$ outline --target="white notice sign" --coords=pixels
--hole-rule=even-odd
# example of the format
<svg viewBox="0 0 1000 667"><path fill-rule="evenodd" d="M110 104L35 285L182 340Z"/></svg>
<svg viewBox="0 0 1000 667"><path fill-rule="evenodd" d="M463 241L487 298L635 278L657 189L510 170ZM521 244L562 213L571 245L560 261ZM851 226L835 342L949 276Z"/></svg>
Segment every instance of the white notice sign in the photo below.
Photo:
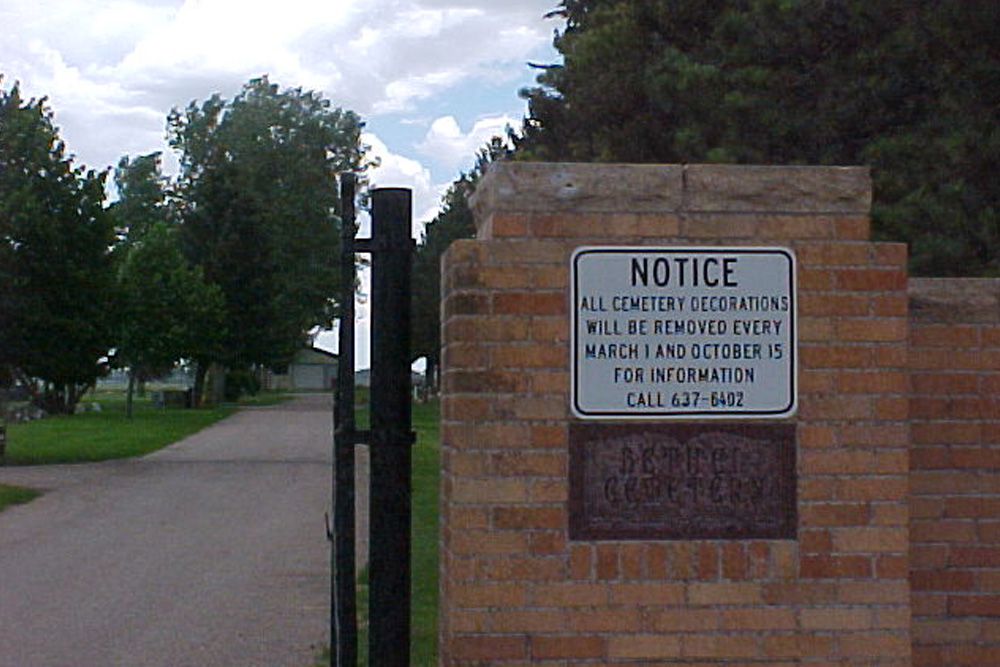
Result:
<svg viewBox="0 0 1000 667"><path fill-rule="evenodd" d="M641 418L775 418L793 415L797 401L796 374L795 257L790 249L745 247L663 248L610 246L577 248L571 259L572 321L571 408L577 417L586 419Z"/></svg>

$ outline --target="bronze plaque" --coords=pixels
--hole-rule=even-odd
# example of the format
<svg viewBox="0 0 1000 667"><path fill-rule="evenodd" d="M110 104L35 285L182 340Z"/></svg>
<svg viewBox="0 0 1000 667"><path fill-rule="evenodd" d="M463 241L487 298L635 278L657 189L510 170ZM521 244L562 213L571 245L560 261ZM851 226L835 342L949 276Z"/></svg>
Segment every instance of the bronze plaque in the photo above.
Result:
<svg viewBox="0 0 1000 667"><path fill-rule="evenodd" d="M739 424L691 423L682 424L570 423L570 491L569 532L571 540L795 539L797 524L795 440L795 424Z"/></svg>

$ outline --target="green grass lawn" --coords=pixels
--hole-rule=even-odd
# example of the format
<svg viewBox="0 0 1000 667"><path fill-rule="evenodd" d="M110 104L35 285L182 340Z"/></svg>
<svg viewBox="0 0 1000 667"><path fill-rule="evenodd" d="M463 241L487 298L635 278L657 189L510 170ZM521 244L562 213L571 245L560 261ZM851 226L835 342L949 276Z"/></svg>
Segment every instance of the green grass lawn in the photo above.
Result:
<svg viewBox="0 0 1000 667"><path fill-rule="evenodd" d="M40 492L30 489L0 484L0 511L12 505L26 503L40 495Z"/></svg>
<svg viewBox="0 0 1000 667"><path fill-rule="evenodd" d="M126 419L124 393L116 391L102 391L88 395L83 403L87 406L97 402L101 407L100 412L89 410L79 414L51 416L41 420L8 426L7 465L33 465L90 462L144 455L184 438L234 413L238 405L229 405L194 410L181 408L157 408L147 398L135 398L133 418ZM239 405L268 405L285 399L282 395L263 394L243 401Z"/></svg>
<svg viewBox="0 0 1000 667"><path fill-rule="evenodd" d="M412 539L412 646L411 665L437 665L438 562L438 529L440 453L439 420L439 404L437 400L424 404L415 404L413 411L413 425L419 436L413 452Z"/></svg>

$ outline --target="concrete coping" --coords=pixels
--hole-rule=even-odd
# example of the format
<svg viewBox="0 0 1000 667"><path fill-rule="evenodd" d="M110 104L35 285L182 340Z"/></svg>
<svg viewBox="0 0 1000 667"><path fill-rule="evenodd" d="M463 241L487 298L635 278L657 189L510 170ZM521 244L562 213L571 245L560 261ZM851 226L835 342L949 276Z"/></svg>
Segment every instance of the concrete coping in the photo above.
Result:
<svg viewBox="0 0 1000 667"><path fill-rule="evenodd" d="M484 220L494 213L546 213L563 212L586 213L726 213L869 214L871 202L871 181L868 167L601 164L595 163L541 163L505 161L490 164L471 201L477 220Z"/></svg>
<svg viewBox="0 0 1000 667"><path fill-rule="evenodd" d="M908 283L909 311L911 321L923 324L969 324L1000 323L1000 278L910 278Z"/></svg>

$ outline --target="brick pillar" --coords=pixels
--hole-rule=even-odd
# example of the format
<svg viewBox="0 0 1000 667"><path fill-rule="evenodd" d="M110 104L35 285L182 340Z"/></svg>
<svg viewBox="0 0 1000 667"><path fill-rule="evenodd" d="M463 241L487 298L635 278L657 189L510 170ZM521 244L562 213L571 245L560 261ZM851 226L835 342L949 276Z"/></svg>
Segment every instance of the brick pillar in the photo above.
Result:
<svg viewBox="0 0 1000 667"><path fill-rule="evenodd" d="M443 261L443 399L442 404L441 665L608 664L908 665L910 661L907 506L907 302L904 246L869 242L870 185L866 170L847 168L666 166L501 163L493 165L475 194L478 239L455 242ZM764 246L792 248L798 260L798 413L778 422L794 424L797 458L797 524L794 539L569 540L569 395L569 262L573 250L584 245L673 246Z"/></svg>
<svg viewBox="0 0 1000 667"><path fill-rule="evenodd" d="M910 554L913 613L914 667L994 666L1000 664L1000 403L996 398L1000 385L1000 279L922 279L910 280L911 325L910 342L912 428Z"/></svg>

